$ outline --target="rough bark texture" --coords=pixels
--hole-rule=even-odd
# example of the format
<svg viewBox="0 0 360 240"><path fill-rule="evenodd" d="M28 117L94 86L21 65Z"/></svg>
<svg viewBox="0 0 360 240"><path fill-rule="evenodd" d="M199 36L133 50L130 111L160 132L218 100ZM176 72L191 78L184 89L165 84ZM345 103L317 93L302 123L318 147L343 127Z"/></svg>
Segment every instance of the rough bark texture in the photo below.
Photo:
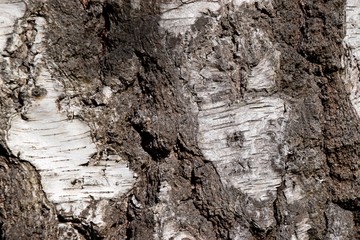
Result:
<svg viewBox="0 0 360 240"><path fill-rule="evenodd" d="M163 239L167 240L256 239L360 239L360 122L359 61L360 4L354 0L218 0L147 0L28 0L24 1L0 0L0 127L0 239Z"/></svg>

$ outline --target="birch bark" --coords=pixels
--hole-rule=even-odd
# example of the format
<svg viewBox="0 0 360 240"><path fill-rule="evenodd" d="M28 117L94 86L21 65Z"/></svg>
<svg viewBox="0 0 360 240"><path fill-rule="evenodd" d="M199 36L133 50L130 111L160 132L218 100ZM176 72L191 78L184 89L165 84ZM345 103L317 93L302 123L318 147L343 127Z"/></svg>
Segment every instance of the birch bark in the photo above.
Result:
<svg viewBox="0 0 360 240"><path fill-rule="evenodd" d="M360 141L358 81L359 77L358 54L359 47L360 5L355 1L215 0L167 1L117 0L74 1L34 0L19 1L0 0L0 127L0 239L157 239L161 240L234 239L360 239L359 162L358 145Z"/></svg>

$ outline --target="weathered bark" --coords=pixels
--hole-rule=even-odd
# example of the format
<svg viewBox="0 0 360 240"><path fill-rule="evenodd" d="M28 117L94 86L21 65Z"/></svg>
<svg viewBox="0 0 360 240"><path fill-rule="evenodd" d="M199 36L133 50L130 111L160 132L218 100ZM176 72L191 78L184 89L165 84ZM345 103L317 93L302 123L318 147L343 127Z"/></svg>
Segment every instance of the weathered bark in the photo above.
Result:
<svg viewBox="0 0 360 240"><path fill-rule="evenodd" d="M0 50L1 54L0 101L0 239L7 239L235 239L360 239L360 176L358 147L360 143L359 64L360 4L355 0L314 1L308 0L195 0L191 1L97 0L92 1L64 0L0 0Z"/></svg>

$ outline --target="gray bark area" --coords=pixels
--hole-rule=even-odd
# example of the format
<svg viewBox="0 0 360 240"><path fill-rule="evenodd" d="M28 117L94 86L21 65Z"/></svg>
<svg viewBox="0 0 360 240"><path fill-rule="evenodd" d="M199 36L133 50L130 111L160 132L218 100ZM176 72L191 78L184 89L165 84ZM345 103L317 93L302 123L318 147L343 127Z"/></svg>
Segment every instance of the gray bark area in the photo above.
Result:
<svg viewBox="0 0 360 240"><path fill-rule="evenodd" d="M256 239L360 239L360 173L359 166L360 122L348 78L358 67L352 48L345 44L349 12L360 8L359 4L344 0L196 1L65 0L27 1L23 16L14 21L13 34L9 34L0 58L0 239L163 239L167 240ZM80 138L85 149L96 149L83 158L76 146L67 152L70 160L64 171L57 170L53 158L64 150L29 150L23 133L17 134L14 125L46 124L57 115L63 120L57 129L68 129L60 133L81 136L76 131L83 128L89 132ZM68 138L36 138L44 130L31 128L26 134L31 146L40 141L60 141ZM47 102L56 101L57 109L42 112ZM53 88L52 82L62 85L62 90L54 90L54 99L50 98ZM71 164L78 160L77 173L69 174ZM70 188L55 184L67 181L72 183ZM0 1L1 7L19 1ZM63 195L56 197L58 190L64 191ZM0 8L0 18L6 14ZM81 127L67 127L75 123Z"/></svg>

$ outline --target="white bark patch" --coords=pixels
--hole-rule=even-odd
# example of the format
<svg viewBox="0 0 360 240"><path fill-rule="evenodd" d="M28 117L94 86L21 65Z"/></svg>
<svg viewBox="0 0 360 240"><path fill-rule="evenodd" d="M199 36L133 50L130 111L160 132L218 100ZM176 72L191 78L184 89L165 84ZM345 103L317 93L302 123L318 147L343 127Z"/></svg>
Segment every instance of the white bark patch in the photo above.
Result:
<svg viewBox="0 0 360 240"><path fill-rule="evenodd" d="M293 203L302 199L304 195L304 190L303 192L301 185L300 187L300 182L295 175L290 174L285 176L285 186L284 193L286 200L288 204L293 204Z"/></svg>
<svg viewBox="0 0 360 240"><path fill-rule="evenodd" d="M269 196L269 192L276 192L276 188L281 184L281 176L272 169L272 161L280 161L280 156L278 150L278 146L282 141L282 134L285 124L284 103L281 99L268 97L249 101L244 105L235 105L230 107L223 103L219 102L202 110L199 114L199 134L198 138L199 144L206 158L214 162L220 175L226 184L235 186L252 197L259 200L267 200Z"/></svg>
<svg viewBox="0 0 360 240"><path fill-rule="evenodd" d="M243 5L246 4L252 4L256 2L260 2L262 1L254 0L223 0L223 3L229 4L227 3L232 3L233 5L238 7ZM261 0L263 1L265 0Z"/></svg>
<svg viewBox="0 0 360 240"><path fill-rule="evenodd" d="M185 1L173 0L171 1L165 1L161 5L161 21L159 22L160 26L166 30L175 34L176 35L183 34L191 29L191 25L193 25L198 18L204 13L210 11L215 12L219 10L221 6L219 1L193 1L189 0Z"/></svg>
<svg viewBox="0 0 360 240"><path fill-rule="evenodd" d="M266 200L275 193L277 188L281 182L281 176L273 169L273 165L278 165L281 161L281 156L279 150L283 140L283 134L287 119L284 107L284 101L276 97L260 97L246 100L240 103L232 103L230 98L231 88L231 84L227 81L214 81L214 79L224 79L224 73L212 68L205 68L198 73L193 71L192 76L195 90L199 99L199 111L198 118L199 124L198 143L205 157L214 162L221 177L225 185L234 186L250 196L258 200ZM252 84L253 87L270 87L273 82L271 78L266 80L266 86L256 79L257 74L253 74L253 82L258 84ZM262 73L270 72L270 76L272 75L273 67L265 68L267 65L260 67ZM259 74L260 78L263 78L264 74ZM266 57L263 62L267 62Z"/></svg>
<svg viewBox="0 0 360 240"><path fill-rule="evenodd" d="M153 237L152 239L157 240L180 240L184 239L195 240L203 240L202 236L195 236L190 233L189 225L185 224L181 222L185 219L180 216L176 213L173 199L171 199L171 194L172 188L170 184L166 181L162 181L159 189L158 196L158 203L152 208L154 215L155 225ZM174 171L173 168L169 171Z"/></svg>
<svg viewBox="0 0 360 240"><path fill-rule="evenodd" d="M131 0L131 5L133 9L139 10L141 7L141 0Z"/></svg>
<svg viewBox="0 0 360 240"><path fill-rule="evenodd" d="M37 34L33 47L31 51L37 54L35 58L33 74L36 87L33 85L31 104L25 112L25 117L18 114L11 119L10 126L7 136L7 143L13 153L22 159L30 162L40 173L42 186L49 200L55 203L59 211L66 214L85 217L85 219L99 225L102 225L102 210L106 205L102 199L110 199L118 197L128 192L132 187L134 183L133 173L121 159L116 161L110 156L96 160L91 158L97 151L96 145L92 140L89 125L77 119L69 120L66 113L60 111L57 101L65 92L60 82L51 76L51 69L46 63L46 43L44 37L44 33L46 29L46 22L44 18L39 17L35 19ZM95 207L89 207L94 200L99 201ZM108 90L104 88L104 95L110 96Z"/></svg>
<svg viewBox="0 0 360 240"><path fill-rule="evenodd" d="M17 19L21 18L24 14L26 7L26 5L21 1L0 0L0 51L4 50L7 44L8 39L12 36L14 28L14 25Z"/></svg>
<svg viewBox="0 0 360 240"><path fill-rule="evenodd" d="M295 234L293 236L292 234L291 240L309 240L309 235L308 237L307 231L311 229L311 225L308 224L309 219L308 218L304 218L303 220L295 224L296 226Z"/></svg>
<svg viewBox="0 0 360 240"><path fill-rule="evenodd" d="M344 41L345 46L348 50L348 55L344 62L345 72L345 83L346 87L350 94L350 99L358 115L360 116L360 85L359 78L360 74L359 70L360 52L360 2L356 0L347 0L346 11L346 35Z"/></svg>
<svg viewBox="0 0 360 240"><path fill-rule="evenodd" d="M224 0L227 1L232 2L232 4L236 7L240 7L244 5L245 4L251 5L252 4L257 3L259 8L273 9L272 0Z"/></svg>
<svg viewBox="0 0 360 240"><path fill-rule="evenodd" d="M340 207L337 205L330 203L327 209L326 210L326 214L328 225L328 232L326 236L326 239L335 240L339 240L352 239L353 229L354 225L354 219L353 214L351 211L345 210Z"/></svg>
<svg viewBox="0 0 360 240"><path fill-rule="evenodd" d="M356 59L360 59L360 37L359 39L360 31L360 2L356 0L347 0L346 3L346 34L345 41L352 50L352 54Z"/></svg>
<svg viewBox="0 0 360 240"><path fill-rule="evenodd" d="M74 240L85 240L85 238L72 227L71 224L67 223L60 223L58 226L58 230L57 235L59 240L71 240L69 239Z"/></svg>
<svg viewBox="0 0 360 240"><path fill-rule="evenodd" d="M153 238L156 240L167 240L175 234L177 229L174 225L171 220L172 216L171 201L170 196L171 186L165 181L163 181L160 186L158 197L158 198L160 202L155 206L153 210L154 212L154 219L156 222L156 226L155 226Z"/></svg>
<svg viewBox="0 0 360 240"><path fill-rule="evenodd" d="M165 181L161 183L159 191L158 198L160 203L156 205L153 209L156 223L155 231L154 232L153 239L158 240L182 240L183 238L187 238L192 240L199 239L194 237L187 232L181 231L176 221L176 217L171 205L170 193L172 189L170 185Z"/></svg>
<svg viewBox="0 0 360 240"><path fill-rule="evenodd" d="M191 240L203 240L200 238L196 238L194 237L189 233L185 231L183 232L179 232L178 228L174 226L172 226L174 225L170 223L166 225L165 226L163 231L164 231L163 237L160 239L163 240L184 240L182 239Z"/></svg>
<svg viewBox="0 0 360 240"><path fill-rule="evenodd" d="M102 92L106 99L109 100L112 96L112 91L110 87L106 86L102 89Z"/></svg>
<svg viewBox="0 0 360 240"><path fill-rule="evenodd" d="M230 239L235 240L244 240L253 239L253 237L249 230L246 227L239 225L232 230L230 234Z"/></svg>
<svg viewBox="0 0 360 240"><path fill-rule="evenodd" d="M223 6L227 4L232 4L236 7L239 7L245 4L254 4L256 1L263 5L268 7L272 7L270 0L264 0L260 1L256 0L201 0L197 1L191 0L163 0L163 3L160 5L161 9L161 16L160 27L176 35L183 34L190 30L195 21L205 13L212 12L217 13L221 8ZM131 2L134 6L136 1L134 0Z"/></svg>
<svg viewBox="0 0 360 240"><path fill-rule="evenodd" d="M198 106L191 109L198 115L198 130L197 139L198 145L206 159L213 162L224 186L231 188L236 188L241 192L251 198L243 208L246 213L261 229L268 229L275 221L271 205L277 194L277 189L280 185L282 180L281 173L284 169L283 157L287 154L287 148L284 142L284 134L288 119L288 115L284 101L274 93L276 89L276 73L279 67L280 54L265 33L259 29L250 28L244 30L251 38L241 36L236 47L236 54L244 59L252 59L258 64L247 72L242 73L244 77L238 78L240 72L235 63L229 61L230 69L225 71L216 67L218 63L216 56L209 54L205 56L205 63L196 56L190 60L181 71L184 77L188 82L193 101ZM227 43L226 39L219 40L214 38L212 42L214 46L221 42L220 46ZM240 80L246 86L241 93ZM235 229L234 236L240 238L241 234L237 234Z"/></svg>
<svg viewBox="0 0 360 240"><path fill-rule="evenodd" d="M278 51L274 51L273 53L269 53L269 55L264 57L251 71L251 73L248 78L247 85L247 89L252 90L262 90L266 89L269 90L274 87L275 83L276 70L279 69L280 59L280 52Z"/></svg>

